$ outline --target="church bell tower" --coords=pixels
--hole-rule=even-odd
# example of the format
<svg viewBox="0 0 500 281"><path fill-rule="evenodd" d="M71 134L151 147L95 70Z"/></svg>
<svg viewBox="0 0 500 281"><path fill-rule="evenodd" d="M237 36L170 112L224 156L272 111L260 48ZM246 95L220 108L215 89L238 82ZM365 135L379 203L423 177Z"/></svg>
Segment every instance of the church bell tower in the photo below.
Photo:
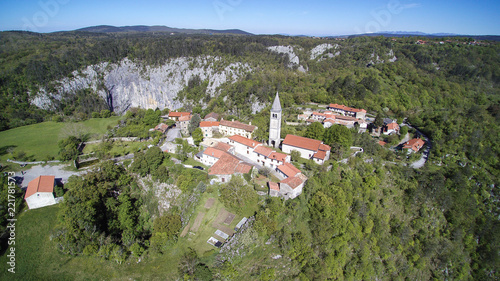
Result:
<svg viewBox="0 0 500 281"><path fill-rule="evenodd" d="M282 112L279 96L277 91L271 110L270 118L269 135L269 146L276 147L274 148L279 148L279 146L281 142L281 138L280 134L281 130Z"/></svg>

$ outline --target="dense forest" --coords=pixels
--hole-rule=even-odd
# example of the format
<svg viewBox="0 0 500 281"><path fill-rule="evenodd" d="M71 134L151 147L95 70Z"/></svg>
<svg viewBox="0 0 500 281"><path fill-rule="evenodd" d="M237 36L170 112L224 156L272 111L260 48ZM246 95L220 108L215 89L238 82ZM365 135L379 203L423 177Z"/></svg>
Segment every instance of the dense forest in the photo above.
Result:
<svg viewBox="0 0 500 281"><path fill-rule="evenodd" d="M79 32L40 34L21 32L2 32L0 40L0 131L51 119L56 116L87 118L105 108L105 103L90 92L75 93L72 99L60 103L55 111L47 112L29 103L29 93L36 93L40 87L51 88L55 80L68 76L72 71L104 61L117 62L126 57L147 65L160 65L170 58L212 55L250 64L253 71L238 81L222 85L216 97L205 94L207 82L194 78L179 95L179 99L202 115L212 111L258 125L257 140L266 141L269 116L268 108L253 114L248 104L251 95L267 105L279 90L286 120L294 120L298 107L306 107L311 103L336 103L367 109L370 114L406 120L430 137L432 149L426 166L419 170L385 161L382 150L368 135L346 130L343 135L350 134L349 143L369 148L346 164L331 162L331 167L305 164L304 171L309 177L302 196L286 202L276 198L255 198L243 179L237 178L226 186L206 188L207 180L202 174L181 168L154 148L136 155L130 168L107 163L84 177L70 180L61 210L59 226L53 236L59 250L70 255L91 255L120 263L131 257L146 255L167 255L175 247L185 215L192 207L187 202L205 192L215 192L229 210L251 205L255 207L255 223L241 235L242 247L239 256L213 252L202 256L190 250L182 254L178 264L179 278L203 280L240 280L244 278L271 280L457 279L492 280L499 279L500 249L499 160L500 88L500 46L494 42L482 41L478 44L467 38L446 38L426 39L428 44L416 44L417 38L356 37L343 40L276 36L225 36L129 34L99 34ZM152 181L174 184L182 190L183 198L165 214L155 213L150 194L141 190L137 181L148 175ZM292 46L307 72L303 72L291 65L288 56L271 52L266 48L277 45ZM337 44L338 55L311 60L310 50L323 43ZM283 258L273 262L263 261L262 254L270 243ZM140 126L147 114L127 113L126 124ZM309 134L286 126L283 133ZM235 192L240 192L245 200L234 205ZM178 158L186 155L190 147L185 145ZM120 134L129 136L133 127L129 126ZM340 138L331 140L344 146ZM135 128L143 135L145 128Z"/></svg>

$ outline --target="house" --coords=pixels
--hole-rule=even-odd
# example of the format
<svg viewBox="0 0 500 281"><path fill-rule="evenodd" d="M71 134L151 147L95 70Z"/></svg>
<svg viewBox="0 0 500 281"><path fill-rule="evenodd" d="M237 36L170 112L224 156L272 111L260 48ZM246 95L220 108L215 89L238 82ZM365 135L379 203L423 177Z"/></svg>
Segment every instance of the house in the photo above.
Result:
<svg viewBox="0 0 500 281"><path fill-rule="evenodd" d="M215 132L218 132L220 122L214 121L201 121L199 126L201 129L203 133L203 137L207 138L211 138Z"/></svg>
<svg viewBox="0 0 500 281"><path fill-rule="evenodd" d="M212 112L208 114L207 114L203 120L204 121L210 121L214 122L218 121L220 116L219 115L219 114Z"/></svg>
<svg viewBox="0 0 500 281"><path fill-rule="evenodd" d="M250 124L245 124L238 121L234 121L221 120L219 126L219 132L224 135L238 135L251 139L253 134L257 128L257 126L254 126Z"/></svg>
<svg viewBox="0 0 500 281"><path fill-rule="evenodd" d="M254 150L258 145L262 145L261 143L251 139L238 135L234 135L229 138L229 144L235 147L235 153L237 153L243 155L247 157L252 158L254 157Z"/></svg>
<svg viewBox="0 0 500 281"><path fill-rule="evenodd" d="M308 119L310 116L311 115L303 114L299 114L298 116L298 120L300 121L304 121Z"/></svg>
<svg viewBox="0 0 500 281"><path fill-rule="evenodd" d="M301 171L292 164L290 163L286 163L277 167L277 171L281 174L280 175L284 177L284 178L293 177L299 174L301 174Z"/></svg>
<svg viewBox="0 0 500 281"><path fill-rule="evenodd" d="M213 147L208 147L201 153L200 157L200 161L205 165L209 166L213 166L221 157L226 152Z"/></svg>
<svg viewBox="0 0 500 281"><path fill-rule="evenodd" d="M29 208L30 209L34 209L52 205L56 204L54 196L55 176L40 176L35 179L29 182L26 191L24 198Z"/></svg>
<svg viewBox="0 0 500 281"><path fill-rule="evenodd" d="M296 197L302 193L307 177L301 173L302 172L290 163L286 163L278 167L277 169L280 174L286 178L277 184L272 182L268 182L270 196L280 196L286 199L292 199Z"/></svg>
<svg viewBox="0 0 500 281"><path fill-rule="evenodd" d="M358 109L336 104L330 104L327 108L332 111L343 115L348 116L354 117L358 119L365 119L367 111L364 109Z"/></svg>
<svg viewBox="0 0 500 281"><path fill-rule="evenodd" d="M302 174L299 174L299 175L292 177L287 178L279 182L279 193L285 200L288 199L292 199L296 197L302 193L304 185L307 180L306 176Z"/></svg>
<svg viewBox="0 0 500 281"><path fill-rule="evenodd" d="M190 115L184 115L178 118L178 121L180 125L181 133L184 135L189 135L189 130L188 130L192 115L188 114Z"/></svg>
<svg viewBox="0 0 500 281"><path fill-rule="evenodd" d="M227 153L223 153L219 159L209 170L209 175L214 175L217 179L216 181L224 183L229 182L233 175L244 174L249 173L253 170L253 166L249 164L242 161L234 156Z"/></svg>
<svg viewBox="0 0 500 281"><path fill-rule="evenodd" d="M331 147L325 144L321 141L289 134L286 137L282 144L282 150L284 153L291 154L292 151L295 150L299 152L302 158L309 159L313 159L317 163L322 164L329 159Z"/></svg>
<svg viewBox="0 0 500 281"><path fill-rule="evenodd" d="M413 152L417 152L422 148L425 143L426 142L419 138L415 138L417 139L412 139L407 142L403 145L403 149L408 149L409 153Z"/></svg>
<svg viewBox="0 0 500 281"><path fill-rule="evenodd" d="M179 118L183 116L189 116L192 114L189 112L170 112L168 115L168 119L178 122L176 121L179 121Z"/></svg>
<svg viewBox="0 0 500 281"><path fill-rule="evenodd" d="M262 146L264 145L258 145L254 150L254 157L250 157L253 159L256 159L257 163L261 164L265 167L269 167L274 170L275 169L279 166L285 164L286 162L290 162L290 156L282 153L279 153L275 151L268 147Z"/></svg>
<svg viewBox="0 0 500 281"><path fill-rule="evenodd" d="M269 195L272 197L276 197L279 196L279 190L280 192L279 184L274 182L268 182L269 191Z"/></svg>
<svg viewBox="0 0 500 281"><path fill-rule="evenodd" d="M399 125L395 122L393 122L388 124L383 127L383 134L388 135L395 134L399 134L400 129Z"/></svg>
<svg viewBox="0 0 500 281"><path fill-rule="evenodd" d="M161 123L155 127L154 130L159 131L162 133L164 133L168 130L169 126L164 123Z"/></svg>

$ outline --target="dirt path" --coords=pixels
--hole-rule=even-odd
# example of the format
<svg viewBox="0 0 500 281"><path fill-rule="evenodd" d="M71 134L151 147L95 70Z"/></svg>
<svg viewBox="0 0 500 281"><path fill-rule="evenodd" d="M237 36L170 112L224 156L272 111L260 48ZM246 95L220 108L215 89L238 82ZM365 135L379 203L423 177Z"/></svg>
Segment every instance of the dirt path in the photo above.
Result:
<svg viewBox="0 0 500 281"><path fill-rule="evenodd" d="M193 224L192 228L191 226L191 231L193 232L197 232L200 226L202 221L205 214L204 212L199 212L197 216L194 223Z"/></svg>

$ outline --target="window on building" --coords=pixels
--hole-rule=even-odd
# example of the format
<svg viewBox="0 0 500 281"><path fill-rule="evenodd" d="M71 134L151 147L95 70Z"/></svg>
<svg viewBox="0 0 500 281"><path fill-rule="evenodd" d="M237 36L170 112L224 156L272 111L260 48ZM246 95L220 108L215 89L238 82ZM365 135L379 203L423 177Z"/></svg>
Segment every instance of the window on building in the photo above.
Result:
<svg viewBox="0 0 500 281"><path fill-rule="evenodd" d="M225 178L222 178L222 182L224 183L225 182Z"/></svg>

